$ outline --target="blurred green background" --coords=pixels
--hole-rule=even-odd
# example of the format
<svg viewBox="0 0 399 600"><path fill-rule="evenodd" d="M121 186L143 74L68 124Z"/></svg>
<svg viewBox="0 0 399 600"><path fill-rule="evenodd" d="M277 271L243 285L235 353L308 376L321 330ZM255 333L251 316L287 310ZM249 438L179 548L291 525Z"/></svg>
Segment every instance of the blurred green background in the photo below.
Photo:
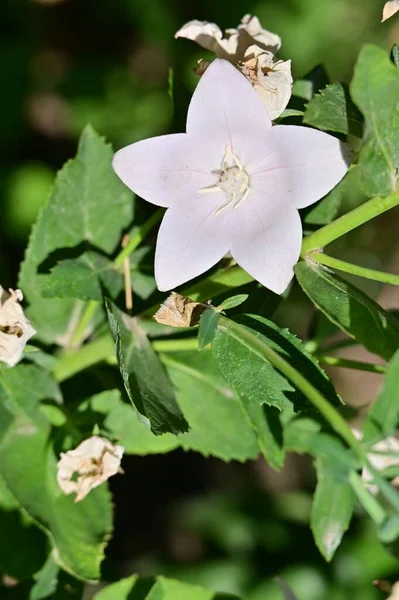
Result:
<svg viewBox="0 0 399 600"><path fill-rule="evenodd" d="M168 70L172 66L181 85L192 91L196 79L192 71L198 59L209 55L189 40L174 40L174 33L189 19L214 21L222 28L235 27L246 12L258 16L264 27L281 35L283 42L279 57L292 60L294 79L302 76L322 62L332 80L350 81L357 53L364 42L376 42L388 49L399 37L399 18L380 25L383 0L275 0L251 2L203 0L199 4L185 0L3 0L0 10L0 67L3 83L0 98L0 185L1 205L0 280L3 287L16 286L17 272L33 221L47 197L57 168L74 155L80 131L88 121L118 148L139 139L171 131L172 107L168 92ZM278 574L291 583L300 600L371 600L385 597L370 584L374 578L396 579L397 564L375 540L373 527L360 518L354 522L332 565L327 565L316 550L309 528L309 512L315 480L309 460L292 456L282 474L276 475L260 460L245 465L229 464L180 451L161 457L128 457L124 462L125 476L111 481L116 507L116 527L104 567L104 578L111 580L138 571L145 575L162 573L242 596L246 600L277 600L282 594L270 578ZM363 229L354 242L345 242L346 251L355 246L362 255L361 262L388 260L392 255L392 247L374 243L378 236L374 227ZM276 317L302 335L309 322L303 298L295 291ZM378 226L389 229L387 218ZM360 200L348 194L347 202Z"/></svg>

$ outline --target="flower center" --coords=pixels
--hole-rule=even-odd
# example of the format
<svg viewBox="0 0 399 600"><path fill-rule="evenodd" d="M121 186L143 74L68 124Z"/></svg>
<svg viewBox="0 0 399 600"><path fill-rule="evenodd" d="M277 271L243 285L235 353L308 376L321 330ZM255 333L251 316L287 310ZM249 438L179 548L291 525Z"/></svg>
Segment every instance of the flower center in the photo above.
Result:
<svg viewBox="0 0 399 600"><path fill-rule="evenodd" d="M250 179L248 174L236 155L232 151L231 147L227 146L224 158L223 159L221 169L215 172L219 175L219 180L216 185L199 190L200 193L219 191L224 191L226 202L217 208L216 214L218 214L227 207L231 206L235 209L244 201L247 196L249 191Z"/></svg>

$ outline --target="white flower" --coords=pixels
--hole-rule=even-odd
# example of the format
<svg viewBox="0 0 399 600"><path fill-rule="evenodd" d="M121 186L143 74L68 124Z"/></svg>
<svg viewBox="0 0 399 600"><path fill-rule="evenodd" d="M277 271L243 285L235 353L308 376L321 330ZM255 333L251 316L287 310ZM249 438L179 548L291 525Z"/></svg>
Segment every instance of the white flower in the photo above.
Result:
<svg viewBox="0 0 399 600"><path fill-rule="evenodd" d="M310 128L282 125L273 127L261 101L245 77L227 61L217 59L210 66L200 80L190 103L187 120L187 133L162 136L138 142L117 152L113 160L113 167L124 183L147 201L168 208L159 229L155 261L155 275L158 287L162 291L170 290L198 276L216 264L227 252L258 281L277 293L283 293L293 276L293 268L300 254L302 230L298 209L311 205L325 195L341 180L348 169L345 146L334 137Z"/></svg>
<svg viewBox="0 0 399 600"><path fill-rule="evenodd" d="M399 582L396 582L393 586L391 591L391 595L385 600L399 600Z"/></svg>
<svg viewBox="0 0 399 600"><path fill-rule="evenodd" d="M27 342L36 332L25 315L19 302L23 301L23 295L20 289L15 290L9 289L8 292L0 286L0 361L4 362L10 366L13 366L21 360L24 348Z"/></svg>
<svg viewBox="0 0 399 600"><path fill-rule="evenodd" d="M258 18L247 14L241 19L241 23L236 29L232 28L225 31L224 36L220 29L216 24L197 20L193 20L187 23L175 34L175 38L185 38L196 42L202 47L215 53L217 57L226 59L233 63L243 60L246 50L255 43L262 49L275 53L281 48L281 38L277 35L262 28Z"/></svg>
<svg viewBox="0 0 399 600"><path fill-rule="evenodd" d="M76 492L75 502L82 501L90 491L120 471L120 463L125 449L119 445L113 445L108 439L97 436L93 436L84 441L75 449L62 454L57 466L58 470L57 477L58 484L64 494L70 494Z"/></svg>
<svg viewBox="0 0 399 600"><path fill-rule="evenodd" d="M276 59L274 55L281 46L281 37L262 28L258 18L250 15L245 15L237 29L227 29L224 37L217 24L198 21L191 21L185 25L176 33L175 37L183 37L195 41L203 47L215 53L218 58L226 59L237 67L249 79L255 90L260 96L272 120L280 116L287 105L291 96L292 90L291 61L281 61ZM201 77L210 63L201 59L194 71Z"/></svg>
<svg viewBox="0 0 399 600"><path fill-rule="evenodd" d="M270 119L273 120L280 116L286 107L291 97L293 80L291 74L291 60L285 61L277 60L271 52L265 51L255 45L248 47L242 62L238 63L238 66L241 71L251 83L260 97L268 112Z"/></svg>
<svg viewBox="0 0 399 600"><path fill-rule="evenodd" d="M385 3L383 10L382 21L383 22L391 17L397 12L399 11L399 0L389 0L389 1Z"/></svg>

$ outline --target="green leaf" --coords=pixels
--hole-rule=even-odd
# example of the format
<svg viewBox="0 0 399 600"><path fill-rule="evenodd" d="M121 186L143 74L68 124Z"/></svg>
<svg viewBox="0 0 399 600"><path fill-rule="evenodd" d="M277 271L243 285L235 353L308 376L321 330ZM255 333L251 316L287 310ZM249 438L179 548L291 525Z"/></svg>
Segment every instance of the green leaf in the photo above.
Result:
<svg viewBox="0 0 399 600"><path fill-rule="evenodd" d="M57 578L59 571L59 567L55 562L52 555L50 554L42 569L34 575L35 583L31 590L29 600L41 600L48 597L56 591L57 585Z"/></svg>
<svg viewBox="0 0 399 600"><path fill-rule="evenodd" d="M240 325L233 330L220 323L212 346L212 350L219 368L224 377L239 393L247 416L257 432L259 444L266 459L273 467L279 468L283 465L284 455L282 433L278 410L298 410L302 408L311 409L306 398L281 374L269 362L258 350L257 343L265 344L296 366L306 378L334 404L341 404L340 400L326 375L314 358L306 352L301 341L287 331L279 329L275 324L261 317L252 315L241 315L233 320Z"/></svg>
<svg viewBox="0 0 399 600"><path fill-rule="evenodd" d="M0 474L0 527L2 539L7 542L0 545L0 570L19 581L29 579L42 565L45 560L47 549L47 541L45 536L34 524L31 519L22 513L18 502L8 488L4 480Z"/></svg>
<svg viewBox="0 0 399 600"><path fill-rule="evenodd" d="M399 423L399 349L393 357L390 363L381 388L376 400L368 413L364 424L363 433L363 441L368 443L373 444L384 438L394 434L398 427Z"/></svg>
<svg viewBox="0 0 399 600"><path fill-rule="evenodd" d="M306 261L301 261L295 266L295 271L299 284L315 305L336 325L359 343L364 345L371 352L389 360L399 347L399 323L394 316L385 310L360 290L325 267Z"/></svg>
<svg viewBox="0 0 399 600"><path fill-rule="evenodd" d="M120 390L109 390L96 395L91 398L89 402L91 410L98 414L103 415L103 421L101 426L107 437L117 440L125 449L126 454L148 455L148 454L168 452L179 446L179 438L171 434L167 433L163 435L155 435L137 418L137 414L132 410L131 405L122 401Z"/></svg>
<svg viewBox="0 0 399 600"><path fill-rule="evenodd" d="M348 528L356 502L356 497L349 483L349 470L343 469L341 464L325 458L320 458L316 460L317 480L317 486L313 501L311 516L311 527L318 548L327 561L331 560L340 544L344 534Z"/></svg>
<svg viewBox="0 0 399 600"><path fill-rule="evenodd" d="M190 431L183 435L179 436L179 442L184 449L190 449L200 452L206 456L210 455L218 457L224 460L238 460L242 461L259 456L259 448L256 433L250 423L247 421L237 394L226 384L217 367L210 351L206 350L202 352L182 352L174 354L169 353L161 356L175 388L178 402L187 420L190 424Z"/></svg>
<svg viewBox="0 0 399 600"><path fill-rule="evenodd" d="M64 496L58 486L56 479L56 458L53 453L49 438L51 426L39 408L40 400L48 398L49 384L40 383L40 387L27 387L24 365L19 365L3 374L0 383L0 421L3 425L0 441L0 472L8 488L26 514L36 522L47 534L54 549L54 557L58 565L78 578L94 580L100 577L99 565L103 557L104 546L110 532L112 523L112 512L110 498L106 485L96 488L82 503L75 504L71 496ZM13 373L12 379L8 373Z"/></svg>
<svg viewBox="0 0 399 600"><path fill-rule="evenodd" d="M113 252L120 238L122 230L129 225L132 218L132 194L122 183L114 173L111 164L113 153L112 149L91 127L87 127L82 134L76 158L68 162L58 174L53 190L47 203L42 210L33 229L19 277L19 285L23 290L26 297L32 305L29 314L42 339L51 343L60 342L76 319L77 304L75 300L65 299L42 300L40 277L37 276L40 265L52 254L62 248L73 248L85 242L94 246L107 253Z"/></svg>
<svg viewBox="0 0 399 600"><path fill-rule="evenodd" d="M141 416L144 422L148 424L152 432L158 435L168 432L175 434L188 431L188 425L176 401L173 388L165 372L144 331L140 326L138 320L130 317L122 312L110 301L106 299L106 308L110 327L115 344L116 354L125 388L131 402Z"/></svg>
<svg viewBox="0 0 399 600"><path fill-rule="evenodd" d="M79 298L86 301L90 299L102 302L104 293L113 298L117 296L122 287L122 276L115 268L112 262L104 256L94 252L88 252L83 254L77 259L70 259L58 262L56 266L51 269L51 275L45 275L39 276L41 283L43 296L50 298L61 298L66 297Z"/></svg>
<svg viewBox="0 0 399 600"><path fill-rule="evenodd" d="M198 338L199 344L199 350L202 350L206 346L212 342L216 333L217 326L219 314L214 308L208 308L201 314L199 324Z"/></svg>
<svg viewBox="0 0 399 600"><path fill-rule="evenodd" d="M232 308L234 308L240 305L245 302L248 298L248 294L239 294L228 298L222 302L218 308L221 310L228 310Z"/></svg>
<svg viewBox="0 0 399 600"><path fill-rule="evenodd" d="M219 368L229 383L235 387L240 394L248 398L255 398L258 403L276 407L280 410L310 408L307 399L281 374L260 354L255 346L250 343L249 339L260 342L267 345L296 367L321 393L335 405L342 404L333 386L315 358L306 351L302 342L288 331L281 329L271 321L256 315L240 315L232 320L239 324L243 335L237 335L220 323L213 345L213 351ZM245 335L245 331L250 332L250 336Z"/></svg>
<svg viewBox="0 0 399 600"><path fill-rule="evenodd" d="M108 586L99 592L94 596L93 600L220 600L226 600L235 598L227 594L219 594L195 585L159 576L154 584L152 579L137 578L136 574Z"/></svg>
<svg viewBox="0 0 399 600"><path fill-rule="evenodd" d="M325 88L315 95L307 105L303 120L304 123L323 130L337 132L354 135L358 137L362 137L363 119L362 115L350 98L349 89L346 84L335 82Z"/></svg>
<svg viewBox="0 0 399 600"><path fill-rule="evenodd" d="M390 60L385 51L375 45L365 45L361 52L356 65L355 72L351 87L352 97L365 116L366 123L364 145L361 151L358 165L360 182L366 194L373 196L381 195L385 197L396 190L399 164L399 113L398 109L399 95L399 70Z"/></svg>
<svg viewBox="0 0 399 600"><path fill-rule="evenodd" d="M297 596L294 593L289 585L284 580L279 577L275 577L274 580L280 587L284 597L284 600L298 600Z"/></svg>

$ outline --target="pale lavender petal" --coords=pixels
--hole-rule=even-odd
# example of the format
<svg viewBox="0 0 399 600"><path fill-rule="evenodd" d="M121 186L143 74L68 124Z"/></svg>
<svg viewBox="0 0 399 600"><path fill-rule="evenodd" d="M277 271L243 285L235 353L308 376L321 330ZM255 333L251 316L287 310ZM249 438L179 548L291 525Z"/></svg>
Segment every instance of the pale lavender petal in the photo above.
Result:
<svg viewBox="0 0 399 600"><path fill-rule="evenodd" d="M155 261L155 275L158 288L162 291L171 290L203 273L216 264L228 251L226 223L228 213L216 215L217 207L224 201L224 196L218 192L202 194L201 202L193 203L186 208L169 208L166 213L161 224L157 241Z"/></svg>
<svg viewBox="0 0 399 600"><path fill-rule="evenodd" d="M275 206L273 210L266 210L261 198L252 193L242 205L242 210L238 210L233 213L233 219L232 236L229 249L232 255L239 265L267 288L278 294L284 293L293 276L293 268L299 258L302 239L302 228L300 218L296 209L292 207Z"/></svg>
<svg viewBox="0 0 399 600"><path fill-rule="evenodd" d="M244 165L259 161L259 153L264 151L264 143L266 135L270 133L271 123L269 116L260 98L246 78L233 66L227 61L220 59L215 59L207 69L201 79L193 95L188 112L187 125L187 132L189 136L194 136L199 140L209 140L224 148L229 145L234 153Z"/></svg>
<svg viewBox="0 0 399 600"><path fill-rule="evenodd" d="M309 128L297 126L280 125L272 128L268 135L263 161L250 172L252 185L257 189L262 189L270 202L278 203L287 202L298 208L303 208L312 204L327 194L330 190L334 188L347 172L350 161L350 153L347 146L331 135Z"/></svg>
<svg viewBox="0 0 399 600"><path fill-rule="evenodd" d="M118 151L114 156L112 164L115 171L122 181L137 194L146 200L158 206L166 207L185 202L191 197L195 196L199 189L213 185L218 179L216 175L210 172L221 163L223 153L212 148L206 142L199 145L185 134L173 134L143 140L128 146Z"/></svg>

